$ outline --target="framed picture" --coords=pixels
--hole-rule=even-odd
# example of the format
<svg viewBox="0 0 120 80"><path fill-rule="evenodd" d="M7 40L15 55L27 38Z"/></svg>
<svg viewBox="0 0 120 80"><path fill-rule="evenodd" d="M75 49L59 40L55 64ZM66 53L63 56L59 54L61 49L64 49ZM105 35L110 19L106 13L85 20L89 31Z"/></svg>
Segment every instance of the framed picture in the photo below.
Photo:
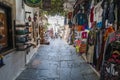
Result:
<svg viewBox="0 0 120 80"><path fill-rule="evenodd" d="M12 8L11 7L6 5L7 4L1 4L0 2L0 34L1 38L0 41L0 45L2 45L2 50L1 48L0 54L3 54L4 54L4 56L6 54L7 54L8 53L3 53L10 50L13 49L13 40L14 42L13 37L13 30L12 26L13 28L12 21Z"/></svg>
<svg viewBox="0 0 120 80"><path fill-rule="evenodd" d="M1 22L0 30L0 34L2 37L0 40L0 44L1 44L3 48L8 46L8 40L7 29L6 16L4 11L0 10L1 11L0 14L0 24Z"/></svg>

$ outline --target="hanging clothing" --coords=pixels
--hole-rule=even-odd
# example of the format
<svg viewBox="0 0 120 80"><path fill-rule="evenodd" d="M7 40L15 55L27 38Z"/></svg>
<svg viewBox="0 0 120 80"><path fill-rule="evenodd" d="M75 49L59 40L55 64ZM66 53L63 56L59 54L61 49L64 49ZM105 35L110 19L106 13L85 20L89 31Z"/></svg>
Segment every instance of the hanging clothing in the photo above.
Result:
<svg viewBox="0 0 120 80"><path fill-rule="evenodd" d="M105 61L104 61L102 73L105 74L100 77L103 77L102 80L120 80L120 42L113 42L109 44L106 50L106 52L104 58Z"/></svg>
<svg viewBox="0 0 120 80"><path fill-rule="evenodd" d="M96 21L97 25L98 28L102 28L102 16L103 10L101 6L102 2L103 1L100 2L95 6L94 11L94 19L95 17L94 21Z"/></svg>
<svg viewBox="0 0 120 80"><path fill-rule="evenodd" d="M90 12L90 22L92 23L94 20L94 14L93 10L94 12L94 8L93 6Z"/></svg>
<svg viewBox="0 0 120 80"><path fill-rule="evenodd" d="M114 1L110 3L109 8L108 19L108 23L113 24L114 24L115 19L115 15L114 11L115 9L115 5Z"/></svg>
<svg viewBox="0 0 120 80"><path fill-rule="evenodd" d="M72 19L72 23L75 24L77 23L77 19L76 14Z"/></svg>
<svg viewBox="0 0 120 80"><path fill-rule="evenodd" d="M96 30L96 38L95 41L96 39L94 46L95 44L94 52L94 54L93 57L94 55L93 60L93 65L97 67L98 60L101 52L102 39L101 34L102 36L102 31L100 30Z"/></svg>
<svg viewBox="0 0 120 80"><path fill-rule="evenodd" d="M78 26L77 29L77 31L80 31L78 32L82 31L82 26Z"/></svg>
<svg viewBox="0 0 120 80"><path fill-rule="evenodd" d="M76 40L75 43L76 41L76 46L79 46L79 48L81 44L81 40Z"/></svg>
<svg viewBox="0 0 120 80"><path fill-rule="evenodd" d="M64 25L68 24L67 23L67 18L65 16L64 21Z"/></svg>
<svg viewBox="0 0 120 80"><path fill-rule="evenodd" d="M95 44L96 36L96 32L93 30L91 30L88 35L88 45L94 45Z"/></svg>
<svg viewBox="0 0 120 80"><path fill-rule="evenodd" d="M79 53L80 51L80 46L76 46L76 52Z"/></svg>
<svg viewBox="0 0 120 80"><path fill-rule="evenodd" d="M85 14L81 13L78 13L76 17L77 17L77 21L78 25L82 25L86 24Z"/></svg>
<svg viewBox="0 0 120 80"><path fill-rule="evenodd" d="M94 45L90 46L91 45L88 46L89 48L87 52L87 62L89 63L93 63L94 50Z"/></svg>
<svg viewBox="0 0 120 80"><path fill-rule="evenodd" d="M82 26L82 31L86 30L85 29L85 26Z"/></svg>
<svg viewBox="0 0 120 80"><path fill-rule="evenodd" d="M108 38L106 42L105 49L103 57L105 57L103 59L103 63L101 73L101 78L100 76L101 80L120 80L120 33L113 32L115 33L111 33Z"/></svg>
<svg viewBox="0 0 120 80"><path fill-rule="evenodd" d="M107 0L103 0L102 4L101 5L103 10L102 17L102 26L103 30L105 27L105 23L108 18L108 12L109 14L108 5L109 7L108 2Z"/></svg>
<svg viewBox="0 0 120 80"><path fill-rule="evenodd" d="M94 51L95 53L94 49L96 40L96 32L93 30L91 30L88 35L87 43L87 47L86 51L87 59L89 63L93 63Z"/></svg>
<svg viewBox="0 0 120 80"><path fill-rule="evenodd" d="M104 41L106 41L110 33L114 32L114 30L112 26L111 26L109 27L108 27L104 35Z"/></svg>
<svg viewBox="0 0 120 80"><path fill-rule="evenodd" d="M100 30L102 27L102 21L101 21L97 23L97 26Z"/></svg>
<svg viewBox="0 0 120 80"><path fill-rule="evenodd" d="M80 49L80 53L83 54L81 53L86 53L86 44L82 43L81 42Z"/></svg>
<svg viewBox="0 0 120 80"><path fill-rule="evenodd" d="M98 40L97 43L99 47L98 47L98 53L99 55L98 55L97 65L96 65L96 69L99 71L101 70L101 66L102 66L102 60L103 60L103 52L104 52L104 37L103 36L104 35L104 30L101 30L99 31L99 35L96 36L100 38ZM96 50L97 51L97 50ZM96 53L97 53L97 52Z"/></svg>
<svg viewBox="0 0 120 80"><path fill-rule="evenodd" d="M69 28L72 28L73 25L70 19L68 22L69 26Z"/></svg>
<svg viewBox="0 0 120 80"><path fill-rule="evenodd" d="M87 32L82 32L82 39L86 39L87 37Z"/></svg>
<svg viewBox="0 0 120 80"><path fill-rule="evenodd" d="M83 27L87 30L89 30L89 26L86 24L84 24Z"/></svg>
<svg viewBox="0 0 120 80"><path fill-rule="evenodd" d="M68 15L68 19L71 19L72 17L72 12L69 12Z"/></svg>

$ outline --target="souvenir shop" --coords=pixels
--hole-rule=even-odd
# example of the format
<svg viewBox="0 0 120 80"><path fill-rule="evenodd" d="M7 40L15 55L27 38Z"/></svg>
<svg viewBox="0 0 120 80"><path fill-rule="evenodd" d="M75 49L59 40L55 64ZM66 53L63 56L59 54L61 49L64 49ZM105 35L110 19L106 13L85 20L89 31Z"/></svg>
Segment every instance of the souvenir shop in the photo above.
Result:
<svg viewBox="0 0 120 80"><path fill-rule="evenodd" d="M0 76L1 80L14 80L14 79L21 71L30 60L32 57L36 52L40 45L39 42L40 44L39 37L40 39L39 22L39 7L30 7L23 2L23 0L1 0L0 3Z"/></svg>
<svg viewBox="0 0 120 80"><path fill-rule="evenodd" d="M100 75L100 79L103 80L120 80L120 15L119 17L120 13L120 1L118 0L88 0L90 1L84 0L77 0L75 5L74 6L74 10L72 15L72 19L70 19L72 22L72 43L74 43L76 50L79 54L84 54L85 56L86 62L96 69L96 70ZM87 45L82 46L83 42ZM82 48L85 51L81 52Z"/></svg>

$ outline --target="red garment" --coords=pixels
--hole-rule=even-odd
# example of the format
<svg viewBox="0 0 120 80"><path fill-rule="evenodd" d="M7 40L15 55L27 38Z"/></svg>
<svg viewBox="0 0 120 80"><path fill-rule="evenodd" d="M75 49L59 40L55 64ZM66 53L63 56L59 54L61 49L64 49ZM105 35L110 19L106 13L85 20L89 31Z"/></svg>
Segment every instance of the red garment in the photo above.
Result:
<svg viewBox="0 0 120 80"><path fill-rule="evenodd" d="M82 37L83 39L87 38L87 32L82 32Z"/></svg>
<svg viewBox="0 0 120 80"><path fill-rule="evenodd" d="M94 8L93 6L90 12L90 22L92 23L94 20L94 15L93 10L94 12Z"/></svg>
<svg viewBox="0 0 120 80"><path fill-rule="evenodd" d="M72 17L72 12L69 12L68 15L68 19L71 19Z"/></svg>
<svg viewBox="0 0 120 80"><path fill-rule="evenodd" d="M81 40L76 40L75 42L77 47L78 45L80 48L81 43Z"/></svg>
<svg viewBox="0 0 120 80"><path fill-rule="evenodd" d="M86 30L85 29L85 26L82 26L82 31Z"/></svg>
<svg viewBox="0 0 120 80"><path fill-rule="evenodd" d="M94 22L93 20L91 27L92 28L94 28L96 24L95 20Z"/></svg>
<svg viewBox="0 0 120 80"><path fill-rule="evenodd" d="M80 47L80 53L86 53L86 44L81 44Z"/></svg>

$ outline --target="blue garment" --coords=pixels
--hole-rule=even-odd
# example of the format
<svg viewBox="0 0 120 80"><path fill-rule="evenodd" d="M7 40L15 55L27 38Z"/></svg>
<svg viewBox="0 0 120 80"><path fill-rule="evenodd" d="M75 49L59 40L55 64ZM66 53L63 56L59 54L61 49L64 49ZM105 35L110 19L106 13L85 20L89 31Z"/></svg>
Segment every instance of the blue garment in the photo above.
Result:
<svg viewBox="0 0 120 80"><path fill-rule="evenodd" d="M78 15L77 13L77 19L78 25L84 25L86 23L85 16L83 13L79 13Z"/></svg>
<svg viewBox="0 0 120 80"><path fill-rule="evenodd" d="M83 25L87 31L88 29L89 31L89 26L87 25Z"/></svg>
<svg viewBox="0 0 120 80"><path fill-rule="evenodd" d="M97 25L97 26L99 29L102 28L102 22L98 22Z"/></svg>
<svg viewBox="0 0 120 80"><path fill-rule="evenodd" d="M64 25L68 24L67 23L67 18L65 16L64 21Z"/></svg>
<svg viewBox="0 0 120 80"><path fill-rule="evenodd" d="M72 28L72 23L70 19L68 23L69 24L69 28Z"/></svg>
<svg viewBox="0 0 120 80"><path fill-rule="evenodd" d="M17 39L16 37L16 42L21 43L25 43L27 41L25 37L18 37Z"/></svg>

